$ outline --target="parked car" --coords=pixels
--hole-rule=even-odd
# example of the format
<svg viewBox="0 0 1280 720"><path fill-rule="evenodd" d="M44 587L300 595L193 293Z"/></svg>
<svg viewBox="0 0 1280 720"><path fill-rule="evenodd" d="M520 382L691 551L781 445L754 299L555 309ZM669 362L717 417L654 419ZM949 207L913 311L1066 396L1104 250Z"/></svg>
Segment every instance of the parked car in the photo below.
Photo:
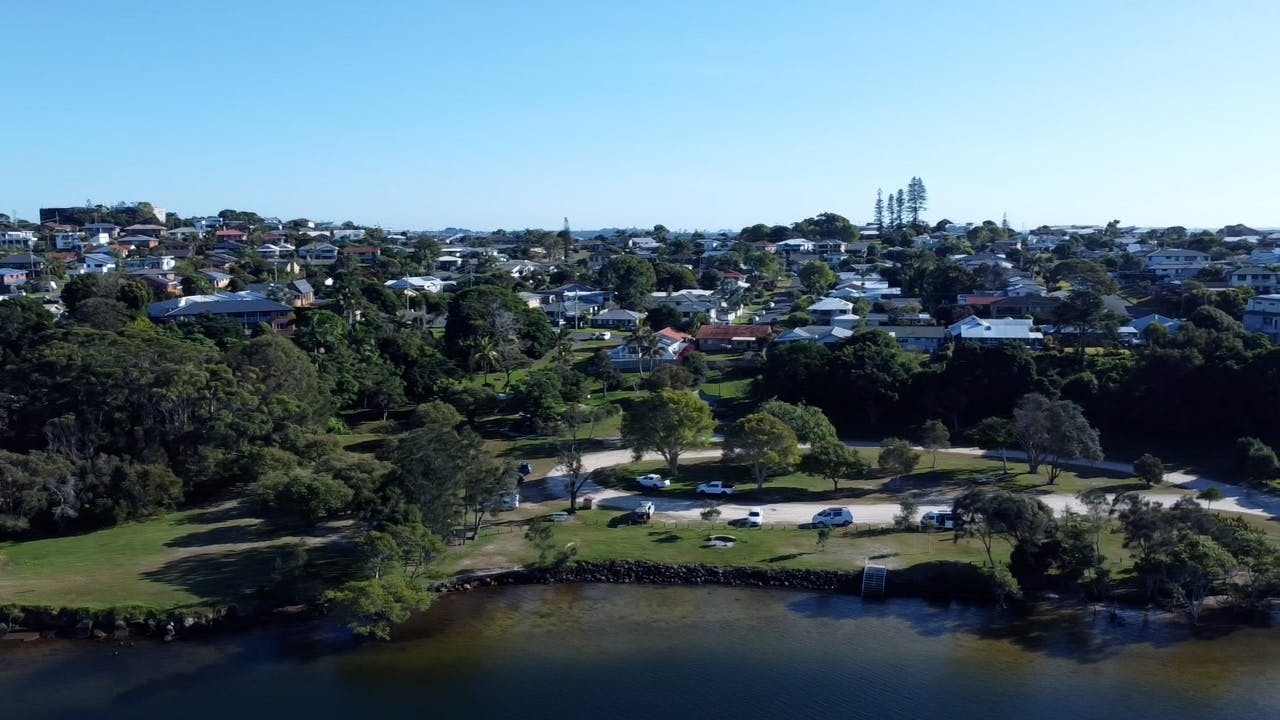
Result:
<svg viewBox="0 0 1280 720"><path fill-rule="evenodd" d="M846 507L834 507L825 509L814 515L812 521L813 525L817 527L833 527L837 526L844 527L852 524L853 520L853 516L850 509Z"/></svg>
<svg viewBox="0 0 1280 720"><path fill-rule="evenodd" d="M727 483L720 481L711 481L713 482L704 483L697 486L696 491L698 494L709 495L728 495L734 493L734 485L731 483Z"/></svg>
<svg viewBox="0 0 1280 720"><path fill-rule="evenodd" d="M746 527L750 528L757 527L762 527L763 523L763 509L759 507L754 507L749 509L746 520Z"/></svg>
<svg viewBox="0 0 1280 720"><path fill-rule="evenodd" d="M636 477L636 482L644 488L659 489L665 489L671 485L671 480L655 473L651 473Z"/></svg>
<svg viewBox="0 0 1280 720"><path fill-rule="evenodd" d="M956 525L956 518L955 513L948 511L931 511L923 514L921 518L921 522L922 526L931 526L937 529L954 529Z"/></svg>
<svg viewBox="0 0 1280 720"><path fill-rule="evenodd" d="M602 341L606 341L611 339L611 332L607 331L600 331L602 332L597 332L591 335L591 340Z"/></svg>
<svg viewBox="0 0 1280 720"><path fill-rule="evenodd" d="M649 501L642 501L632 512L632 522L639 523L646 523L653 518L655 510L654 502Z"/></svg>
<svg viewBox="0 0 1280 720"><path fill-rule="evenodd" d="M507 511L518 509L520 505L520 497L518 492L509 492L502 495L500 500L502 510Z"/></svg>
<svg viewBox="0 0 1280 720"><path fill-rule="evenodd" d="M558 511L546 516L546 521L557 523L562 522L566 522L571 519L572 516L566 511Z"/></svg>

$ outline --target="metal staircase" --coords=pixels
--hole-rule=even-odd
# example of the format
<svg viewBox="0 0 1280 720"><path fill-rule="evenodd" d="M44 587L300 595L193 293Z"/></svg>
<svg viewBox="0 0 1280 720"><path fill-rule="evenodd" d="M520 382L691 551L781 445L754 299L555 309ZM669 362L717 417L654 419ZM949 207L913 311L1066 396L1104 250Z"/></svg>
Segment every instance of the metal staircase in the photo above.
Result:
<svg viewBox="0 0 1280 720"><path fill-rule="evenodd" d="M887 568L883 566L870 564L864 561L861 596L865 599L872 597L883 599L887 580Z"/></svg>

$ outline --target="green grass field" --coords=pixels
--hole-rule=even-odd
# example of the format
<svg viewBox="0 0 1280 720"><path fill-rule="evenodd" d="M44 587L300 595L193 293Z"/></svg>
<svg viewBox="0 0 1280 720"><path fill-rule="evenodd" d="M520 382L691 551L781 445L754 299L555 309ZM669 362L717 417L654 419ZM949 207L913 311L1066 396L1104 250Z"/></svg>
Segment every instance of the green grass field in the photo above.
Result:
<svg viewBox="0 0 1280 720"><path fill-rule="evenodd" d="M70 607L101 607L134 603L158 608L203 607L267 599L262 590L276 584L277 563L292 553L292 542L306 542L309 546L307 574L319 583L342 572L347 561L340 541L331 543L342 530L334 526L305 536L266 524L244 512L240 503L233 502L173 513L163 518L123 525L88 534L0 545L0 603Z"/></svg>

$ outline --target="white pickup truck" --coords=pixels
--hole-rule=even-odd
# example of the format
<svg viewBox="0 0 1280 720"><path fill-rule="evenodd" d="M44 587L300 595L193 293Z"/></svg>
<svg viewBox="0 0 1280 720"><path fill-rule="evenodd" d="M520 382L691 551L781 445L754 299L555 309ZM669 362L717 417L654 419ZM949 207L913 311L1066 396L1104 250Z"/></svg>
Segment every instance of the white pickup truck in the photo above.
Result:
<svg viewBox="0 0 1280 720"><path fill-rule="evenodd" d="M711 481L713 482L704 483L697 486L696 493L704 495L731 495L734 491L734 485L731 483L727 483L720 481Z"/></svg>
<svg viewBox="0 0 1280 720"><path fill-rule="evenodd" d="M652 518L655 511L655 506L653 502L649 501L642 501L632 512L631 519L633 523L648 523Z"/></svg>

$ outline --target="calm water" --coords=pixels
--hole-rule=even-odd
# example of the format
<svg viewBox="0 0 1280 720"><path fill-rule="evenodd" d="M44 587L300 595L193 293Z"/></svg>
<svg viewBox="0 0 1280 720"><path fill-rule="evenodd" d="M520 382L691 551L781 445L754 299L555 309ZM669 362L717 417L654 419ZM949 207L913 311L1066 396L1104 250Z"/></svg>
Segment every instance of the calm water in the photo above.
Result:
<svg viewBox="0 0 1280 720"><path fill-rule="evenodd" d="M1280 718L1280 630L1244 629L1190 638L1187 629L1143 622L1138 614L1123 628L1084 616L1009 622L985 609L932 607L912 600L864 605L858 598L763 590L621 586L541 586L476 592L445 597L398 642L355 647L333 628L313 626L273 630L204 642L115 648L84 643L0 643L0 718L193 719L321 718L785 718L809 716L844 718L1124 718Z"/></svg>

